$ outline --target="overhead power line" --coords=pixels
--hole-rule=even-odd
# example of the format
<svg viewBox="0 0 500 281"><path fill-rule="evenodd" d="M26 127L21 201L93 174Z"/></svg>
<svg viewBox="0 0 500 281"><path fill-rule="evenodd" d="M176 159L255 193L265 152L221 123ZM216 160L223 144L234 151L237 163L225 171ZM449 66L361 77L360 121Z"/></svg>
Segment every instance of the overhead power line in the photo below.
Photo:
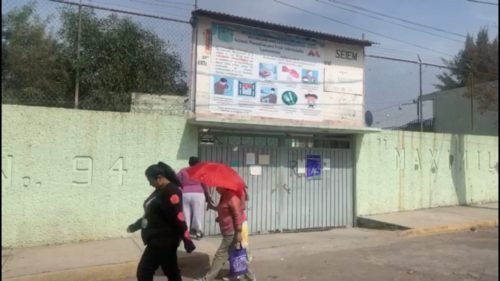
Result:
<svg viewBox="0 0 500 281"><path fill-rule="evenodd" d="M175 1L159 0L155 0L156 2L172 4L172 5L176 5L187 6L193 7L194 5L194 3L191 4L189 3Z"/></svg>
<svg viewBox="0 0 500 281"><path fill-rule="evenodd" d="M160 2L151 2L139 0L128 0L131 2L141 3L153 6L169 8L173 9L177 9L185 11L190 11L189 7L185 6L181 7L180 6L176 6L173 4L164 3Z"/></svg>
<svg viewBox="0 0 500 281"><path fill-rule="evenodd" d="M427 66L450 70L459 70L459 68L455 67L448 66L435 64L422 62L422 64L418 61L400 58L376 55L371 55L367 54L366 57L380 59L396 61L415 64L420 64L423 66ZM478 74L491 75L491 73L487 72L474 71L474 74Z"/></svg>
<svg viewBox="0 0 500 281"><path fill-rule="evenodd" d="M387 14L372 10L359 6L343 2L341 2L337 0L328 0L329 2L333 2L342 5L361 10L370 13L389 18L410 24L411 24L422 27L445 33L450 34L464 38L466 38L466 35L461 34L457 33L451 31L436 27L420 23L411 21L403 18L397 17Z"/></svg>
<svg viewBox="0 0 500 281"><path fill-rule="evenodd" d="M366 57L367 57L390 60L403 62L416 64L420 64L426 66L431 66L439 68L448 69L454 69L453 67L449 67L444 65L440 65L429 63L420 62L415 60L402 59L398 58L381 56L373 55L366 55Z"/></svg>
<svg viewBox="0 0 500 281"><path fill-rule="evenodd" d="M187 21L178 19L159 16L146 14L135 12L118 9L99 6L87 4L83 4L62 0L49 0L49 1L66 4L70 5L79 6L90 8L107 11L111 12L120 13L138 16L146 17L164 20L181 23L191 24L189 23L191 22Z"/></svg>
<svg viewBox="0 0 500 281"><path fill-rule="evenodd" d="M376 16L375 16L356 10L340 6L340 5L332 3L333 2L324 2L320 0L316 0L317 2L334 7L340 9L348 11L353 13L362 15L371 18L387 23L402 27L411 30L420 32L426 34L441 38L441 39L445 39L457 42L463 42L463 40L456 39L454 38L446 37L440 34L434 33L420 29L407 25L398 23L393 21L389 21L383 18Z"/></svg>
<svg viewBox="0 0 500 281"><path fill-rule="evenodd" d="M438 61L441 62L442 58L442 57L435 55L425 51L426 52L420 52L412 50L409 50L401 48L400 49L383 47L381 46L376 45L374 46L370 46L370 48L366 50L371 53L372 52L377 52L386 53L390 55L388 56L395 56L406 57L410 56L413 57L417 55L417 53L428 58L433 58L434 61Z"/></svg>
<svg viewBox="0 0 500 281"><path fill-rule="evenodd" d="M485 1L471 0L467 0L467 1L476 3L485 4L498 6L498 3L487 2Z"/></svg>
<svg viewBox="0 0 500 281"><path fill-rule="evenodd" d="M446 56L453 57L453 55L430 48L409 42L405 41L377 32L353 25L336 19L322 15L300 7L278 0L272 0L275 2L288 7L307 13L324 19L344 25L357 29L388 39L405 44L437 53L441 54Z"/></svg>

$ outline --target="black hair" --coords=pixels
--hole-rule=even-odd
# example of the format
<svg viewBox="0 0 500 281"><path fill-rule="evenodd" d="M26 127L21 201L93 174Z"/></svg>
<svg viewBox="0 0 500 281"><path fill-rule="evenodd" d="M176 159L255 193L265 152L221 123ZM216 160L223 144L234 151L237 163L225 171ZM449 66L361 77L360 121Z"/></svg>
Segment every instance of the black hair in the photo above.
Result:
<svg viewBox="0 0 500 281"><path fill-rule="evenodd" d="M175 171L168 165L160 161L156 164L154 164L150 166L146 169L145 174L148 179L156 179L159 175L163 176L169 180L171 182L175 183L177 186L182 187L182 186L179 180L176 175Z"/></svg>
<svg viewBox="0 0 500 281"><path fill-rule="evenodd" d="M198 157L193 156L189 158L189 166L193 166L199 163L200 162Z"/></svg>

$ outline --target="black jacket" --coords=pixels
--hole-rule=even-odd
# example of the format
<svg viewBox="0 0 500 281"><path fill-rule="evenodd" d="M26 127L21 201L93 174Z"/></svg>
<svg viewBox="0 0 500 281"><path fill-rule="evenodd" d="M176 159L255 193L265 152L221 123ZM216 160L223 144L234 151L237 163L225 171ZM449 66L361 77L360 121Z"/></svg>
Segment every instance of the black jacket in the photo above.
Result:
<svg viewBox="0 0 500 281"><path fill-rule="evenodd" d="M141 228L141 236L144 244L149 246L166 247L174 245L178 246L181 240L184 240L189 237L183 212L182 193L179 187L173 183L169 183L166 187L160 190L155 190L144 202L144 216L128 227L133 232Z"/></svg>

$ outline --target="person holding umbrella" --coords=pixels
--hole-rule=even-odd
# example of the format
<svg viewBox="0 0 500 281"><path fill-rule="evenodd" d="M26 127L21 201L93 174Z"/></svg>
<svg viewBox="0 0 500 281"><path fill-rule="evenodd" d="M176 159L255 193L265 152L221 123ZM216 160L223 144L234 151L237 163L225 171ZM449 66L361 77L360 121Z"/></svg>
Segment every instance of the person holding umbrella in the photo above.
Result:
<svg viewBox="0 0 500 281"><path fill-rule="evenodd" d="M219 228L222 234L222 241L214 256L211 268L209 270L204 277L194 280L197 281L213 281L219 273L228 260L230 251L239 245L243 242L242 230L244 218L244 209L243 196L238 196L236 192L231 190L220 187L217 187L217 191L220 195L220 200L217 208ZM254 281L256 280L255 276L248 266L248 273L245 274L245 279L249 281Z"/></svg>
<svg viewBox="0 0 500 281"><path fill-rule="evenodd" d="M234 169L223 164L211 162L202 162L186 170L189 175L194 179L198 180L208 186L215 187L220 196L219 203L217 207L218 219L217 218L222 236L222 240L220 245L215 254L211 267L204 277L194 280L197 281L213 281L228 260L230 252L241 244L243 239L242 233L244 218L245 183ZM248 273L244 274L245 279L252 281L256 280L255 276L248 265Z"/></svg>
<svg viewBox="0 0 500 281"><path fill-rule="evenodd" d="M182 239L186 252L191 253L196 248L190 237L182 207L182 194L180 188L181 185L173 169L169 166L162 162L148 167L145 172L148 181L155 189L143 204L144 208L144 216L132 224L128 226L127 232L131 233L141 229L141 235L143 242L146 246L145 250L142 256L137 269L137 281L153 281L154 273L160 265L162 269L169 281L182 281L177 259L177 249Z"/></svg>

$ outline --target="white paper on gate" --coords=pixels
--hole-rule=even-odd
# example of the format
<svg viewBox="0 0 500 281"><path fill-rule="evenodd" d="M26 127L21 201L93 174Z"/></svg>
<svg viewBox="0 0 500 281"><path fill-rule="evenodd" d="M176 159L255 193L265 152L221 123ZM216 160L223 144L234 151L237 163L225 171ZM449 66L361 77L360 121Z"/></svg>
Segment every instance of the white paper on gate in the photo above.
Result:
<svg viewBox="0 0 500 281"><path fill-rule="evenodd" d="M306 172L306 167L305 160L298 160L297 171L298 174L305 174Z"/></svg>
<svg viewBox="0 0 500 281"><path fill-rule="evenodd" d="M259 165L270 165L270 155L266 154L260 154L259 157Z"/></svg>
<svg viewBox="0 0 500 281"><path fill-rule="evenodd" d="M256 163L256 158L255 153L246 153L246 165L255 165Z"/></svg>
<svg viewBox="0 0 500 281"><path fill-rule="evenodd" d="M324 158L323 161L323 170L328 171L331 169L331 159L327 158Z"/></svg>
<svg viewBox="0 0 500 281"><path fill-rule="evenodd" d="M254 166L250 166L250 174L253 176L260 176L262 173L262 166L258 165L252 165Z"/></svg>

